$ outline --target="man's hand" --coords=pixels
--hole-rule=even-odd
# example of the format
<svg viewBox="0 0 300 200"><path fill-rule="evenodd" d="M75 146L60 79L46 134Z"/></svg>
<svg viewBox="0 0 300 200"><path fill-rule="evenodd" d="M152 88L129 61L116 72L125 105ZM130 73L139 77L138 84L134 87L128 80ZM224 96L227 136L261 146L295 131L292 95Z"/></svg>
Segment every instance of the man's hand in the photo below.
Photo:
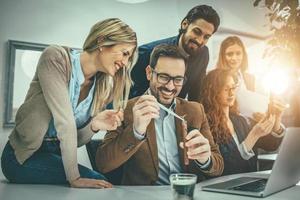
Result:
<svg viewBox="0 0 300 200"><path fill-rule="evenodd" d="M188 158L192 160L197 160L199 163L204 164L206 163L211 155L211 148L209 142L200 132L200 131L195 129L189 132L186 137L186 142L185 144L188 149L187 152ZM183 142L181 142L180 145L181 148L183 148Z"/></svg>
<svg viewBox="0 0 300 200"><path fill-rule="evenodd" d="M140 97L133 107L132 112L133 110L133 126L135 130L136 131L140 134L144 134L146 131L147 127L152 119L157 118L159 118L159 107L157 103L157 101L155 97L151 95L144 95Z"/></svg>

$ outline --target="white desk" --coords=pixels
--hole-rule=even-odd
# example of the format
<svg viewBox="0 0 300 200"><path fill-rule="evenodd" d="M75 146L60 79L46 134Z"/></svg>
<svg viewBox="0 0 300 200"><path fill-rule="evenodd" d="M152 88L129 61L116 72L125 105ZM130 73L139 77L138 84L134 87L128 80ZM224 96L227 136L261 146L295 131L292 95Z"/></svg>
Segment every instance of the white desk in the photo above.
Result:
<svg viewBox="0 0 300 200"><path fill-rule="evenodd" d="M76 189L65 186L53 185L38 185L16 184L10 184L2 179L0 183L0 200L16 200L20 199L25 200L52 200L56 199L73 200L172 200L172 194L169 186L116 186L112 189ZM197 184L195 191L195 200L223 200L258 199L256 198L209 192L205 192L201 190L201 185L209 184L218 181L217 178ZM272 195L263 199L270 200L292 200L299 199L300 193L300 186L296 186ZM218 179L225 180L236 177L236 175L230 175L232 176L220 177Z"/></svg>

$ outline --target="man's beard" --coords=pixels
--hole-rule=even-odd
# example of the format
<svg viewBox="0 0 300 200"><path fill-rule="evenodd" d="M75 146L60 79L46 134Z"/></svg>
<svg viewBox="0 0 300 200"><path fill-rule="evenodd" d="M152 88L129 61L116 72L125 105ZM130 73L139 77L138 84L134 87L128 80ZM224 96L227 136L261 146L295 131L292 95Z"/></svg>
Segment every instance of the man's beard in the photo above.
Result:
<svg viewBox="0 0 300 200"><path fill-rule="evenodd" d="M203 46L203 44L199 44L196 40L192 39L187 39L186 40L185 35L183 35L182 46L185 52L189 54L190 56L194 56L198 55L201 50ZM189 48L189 43L192 43L196 45L197 47L197 49L193 49Z"/></svg>
<svg viewBox="0 0 300 200"><path fill-rule="evenodd" d="M157 89L156 97L158 102L166 106L170 106L172 103L175 97L175 95L177 92L177 90L176 89L170 90L163 86L159 87ZM164 101L159 97L163 95L162 92L163 90L167 92L171 92L174 98L173 97L172 101L166 104L166 102L162 102ZM159 94L160 91L160 96Z"/></svg>

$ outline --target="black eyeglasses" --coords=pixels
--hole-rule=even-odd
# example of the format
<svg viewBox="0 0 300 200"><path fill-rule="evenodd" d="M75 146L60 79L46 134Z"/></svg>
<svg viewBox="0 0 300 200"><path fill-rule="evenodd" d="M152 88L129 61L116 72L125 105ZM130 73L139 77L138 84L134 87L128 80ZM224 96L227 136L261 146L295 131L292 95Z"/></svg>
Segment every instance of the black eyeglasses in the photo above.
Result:
<svg viewBox="0 0 300 200"><path fill-rule="evenodd" d="M158 83L166 85L167 84L172 80L173 80L173 84L176 86L180 86L184 85L184 84L186 81L186 77L181 76L177 76L173 77L165 73L160 73L156 72L153 68L152 71L152 72L156 74Z"/></svg>

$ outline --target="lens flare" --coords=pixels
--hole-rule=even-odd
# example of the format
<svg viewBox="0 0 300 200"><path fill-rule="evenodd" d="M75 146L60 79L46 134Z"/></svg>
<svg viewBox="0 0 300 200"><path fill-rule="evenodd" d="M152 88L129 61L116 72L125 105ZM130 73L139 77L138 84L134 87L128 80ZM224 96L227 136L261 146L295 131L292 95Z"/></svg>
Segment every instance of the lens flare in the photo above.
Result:
<svg viewBox="0 0 300 200"><path fill-rule="evenodd" d="M287 89L289 85L289 77L286 71L282 69L273 69L273 70L266 74L266 75L263 79L263 85L265 89L271 93L278 95L280 95L284 93Z"/></svg>

